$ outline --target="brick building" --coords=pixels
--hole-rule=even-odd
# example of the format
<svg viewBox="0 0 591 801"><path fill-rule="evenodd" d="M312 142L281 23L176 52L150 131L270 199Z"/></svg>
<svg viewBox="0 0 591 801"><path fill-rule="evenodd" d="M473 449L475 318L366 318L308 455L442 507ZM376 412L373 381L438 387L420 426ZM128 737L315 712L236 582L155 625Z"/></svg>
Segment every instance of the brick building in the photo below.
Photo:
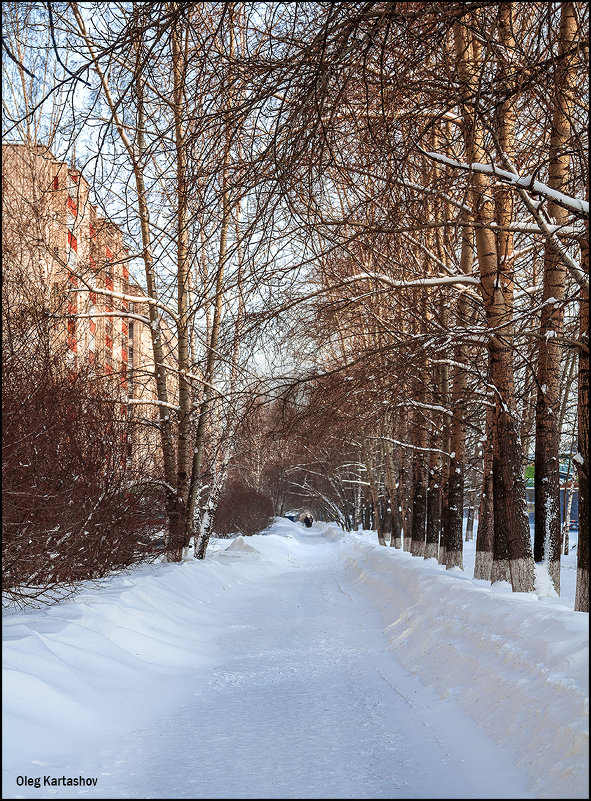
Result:
<svg viewBox="0 0 591 801"><path fill-rule="evenodd" d="M90 365L93 375L112 377L108 385L121 401L121 412L129 416L132 410L148 424L142 427L134 426L133 443L130 435L128 454L150 451L153 458L158 459L159 446L153 422L156 416L154 370L150 331L143 319L147 317L148 305L138 300L145 294L129 274L130 252L124 245L122 230L99 214L89 199L89 183L80 171L55 158L47 148L39 145L2 144L3 291L7 293L12 307L31 299L32 295L48 309L52 321L52 337L72 369ZM171 372L170 399L174 399L176 392ZM172 336L168 336L170 350L175 346Z"/></svg>

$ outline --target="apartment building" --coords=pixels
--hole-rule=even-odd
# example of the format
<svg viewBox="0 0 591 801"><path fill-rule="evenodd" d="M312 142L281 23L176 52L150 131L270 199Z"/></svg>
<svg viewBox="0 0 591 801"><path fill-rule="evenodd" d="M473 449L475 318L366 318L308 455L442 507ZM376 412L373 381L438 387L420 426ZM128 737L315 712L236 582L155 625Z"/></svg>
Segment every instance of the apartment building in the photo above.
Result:
<svg viewBox="0 0 591 801"><path fill-rule="evenodd" d="M2 144L3 288L13 306L29 301L33 294L49 311L53 321L52 336L72 369L89 365L94 375L111 377L108 385L121 402L121 413L145 419L146 426L134 426L129 442L129 454L151 451L157 459L158 443L153 422L156 416L154 370L150 332L146 323L148 304L139 300L145 294L129 274L130 256L121 229L100 214L89 198L90 184L79 170L55 158L49 150L41 145ZM170 387L171 400L176 396L174 376L171 370ZM174 347L173 336L168 336L170 349Z"/></svg>

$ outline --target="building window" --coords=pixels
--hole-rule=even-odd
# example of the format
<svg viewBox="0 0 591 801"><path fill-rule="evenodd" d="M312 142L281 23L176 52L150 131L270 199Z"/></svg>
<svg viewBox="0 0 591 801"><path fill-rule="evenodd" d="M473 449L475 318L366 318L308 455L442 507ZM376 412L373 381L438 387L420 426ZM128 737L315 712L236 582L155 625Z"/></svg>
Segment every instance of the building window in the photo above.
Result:
<svg viewBox="0 0 591 801"><path fill-rule="evenodd" d="M113 348L113 339L114 335L113 330L113 320L111 317L107 317L105 324L105 344L108 351L112 354Z"/></svg>
<svg viewBox="0 0 591 801"><path fill-rule="evenodd" d="M134 321L130 319L129 323L128 356L128 362L133 369L134 361Z"/></svg>
<svg viewBox="0 0 591 801"><path fill-rule="evenodd" d="M62 294L57 284L53 284L51 288L51 307L54 312L61 306L62 302Z"/></svg>
<svg viewBox="0 0 591 801"><path fill-rule="evenodd" d="M71 352L76 353L77 349L76 328L76 320L68 320L68 347Z"/></svg>

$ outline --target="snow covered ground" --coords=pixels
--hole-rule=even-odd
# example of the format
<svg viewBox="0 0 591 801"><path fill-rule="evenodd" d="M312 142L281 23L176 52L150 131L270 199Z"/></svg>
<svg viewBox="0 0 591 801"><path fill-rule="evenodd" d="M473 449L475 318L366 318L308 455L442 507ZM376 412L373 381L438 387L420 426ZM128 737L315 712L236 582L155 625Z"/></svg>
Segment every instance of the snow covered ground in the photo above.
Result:
<svg viewBox="0 0 591 801"><path fill-rule="evenodd" d="M464 572L378 545L374 533L345 534L334 526L316 523L312 529L278 519L266 535L213 542L205 562L149 565L89 586L73 599L44 610L3 613L3 798L282 798L588 798L588 615L572 611L574 553L564 561L562 598L511 593L509 586L471 580L475 543L466 543Z"/></svg>

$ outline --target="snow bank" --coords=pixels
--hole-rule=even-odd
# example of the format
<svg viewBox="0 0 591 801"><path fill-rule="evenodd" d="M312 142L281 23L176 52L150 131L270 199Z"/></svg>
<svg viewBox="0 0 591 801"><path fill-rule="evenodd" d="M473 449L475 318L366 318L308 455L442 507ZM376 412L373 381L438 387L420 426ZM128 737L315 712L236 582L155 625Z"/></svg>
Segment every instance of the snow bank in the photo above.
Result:
<svg viewBox="0 0 591 801"><path fill-rule="evenodd" d="M430 687L435 688L442 698L452 696L498 742L509 746L531 777L533 791L540 797L588 797L588 614L575 612L553 599L540 599L533 593L512 593L508 584L492 587L488 582L475 581L458 568L448 571L433 560L419 559L401 551L378 546L365 535L355 534L347 562L348 575L381 610L391 650L397 660Z"/></svg>
<svg viewBox="0 0 591 801"><path fill-rule="evenodd" d="M3 612L3 725L10 736L3 738L3 765L11 774L9 793L14 793L13 773L32 775L41 766L59 763L68 752L74 761L80 752L127 730L139 727L176 702L175 683L164 679L203 669L214 662L217 651L212 645L228 626L226 597L231 595L233 584L247 583L261 574L261 566L252 564L256 551L242 540L234 540L227 554L228 542L218 541L209 559L200 563L193 560L177 565L160 563L132 570L126 575L103 579L69 600L39 611ZM265 565L267 573L282 569L277 560ZM27 763L24 755L40 755L42 759ZM240 553L240 562L230 555Z"/></svg>
<svg viewBox="0 0 591 801"><path fill-rule="evenodd" d="M309 595L307 582L325 582L350 603L379 609L392 662L386 659L384 677L395 688L401 665L430 689L426 693L459 705L495 740L507 747L530 776L535 797L588 797L588 615L572 612L571 600L512 593L509 586L471 580L470 569L447 571L435 562L377 545L375 533L345 534L335 526L316 524L311 530L286 520L277 520L267 532L253 537L213 541L205 561L189 560L179 565L152 564L88 586L72 599L40 611L3 612L3 797L49 797L45 791L15 784L15 778L51 774L97 776L95 755L131 732L140 732L168 712L181 709L199 681L220 664L220 641L232 644L241 632L235 625L237 606L246 611L265 583L271 599L291 582L301 599ZM269 654L279 660L282 644L273 640ZM454 738L454 718L451 714L448 737ZM93 795L88 788L68 793Z"/></svg>

